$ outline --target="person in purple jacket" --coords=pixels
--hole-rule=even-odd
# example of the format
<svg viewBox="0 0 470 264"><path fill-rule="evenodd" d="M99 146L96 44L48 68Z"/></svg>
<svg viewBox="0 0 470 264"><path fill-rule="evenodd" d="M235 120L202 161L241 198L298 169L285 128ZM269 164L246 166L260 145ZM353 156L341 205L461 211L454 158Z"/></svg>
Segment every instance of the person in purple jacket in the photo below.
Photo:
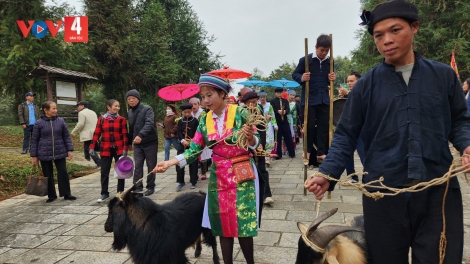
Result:
<svg viewBox="0 0 470 264"><path fill-rule="evenodd" d="M73 144L67 127L64 119L57 117L57 108L55 103L51 101L45 101L41 106L43 113L34 125L31 143L30 155L32 158L32 165L38 165L38 161L40 161L44 176L48 178L48 196L47 203L51 202L57 199L53 175L53 161L57 169L57 173L59 192L60 197L64 197L65 200L74 200L77 198L71 195L70 184L66 168L66 159L71 160L73 156Z"/></svg>

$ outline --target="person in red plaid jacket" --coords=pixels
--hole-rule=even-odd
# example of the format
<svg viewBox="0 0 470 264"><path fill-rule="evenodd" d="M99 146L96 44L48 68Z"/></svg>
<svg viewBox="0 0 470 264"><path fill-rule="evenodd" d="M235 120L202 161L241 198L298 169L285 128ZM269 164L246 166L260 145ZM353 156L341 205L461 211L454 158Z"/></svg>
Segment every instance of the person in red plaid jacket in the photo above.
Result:
<svg viewBox="0 0 470 264"><path fill-rule="evenodd" d="M106 102L108 112L98 118L91 145L89 151L90 155L94 156L97 155L94 150L95 145L99 140L101 159L101 196L98 202L102 202L108 198L109 198L108 186L109 182L109 174L113 157L116 163L121 156L127 156L128 144L127 145L128 138L127 123L125 118L119 115L120 105L118 101L114 99L111 99ZM117 192L124 192L125 179L118 179Z"/></svg>

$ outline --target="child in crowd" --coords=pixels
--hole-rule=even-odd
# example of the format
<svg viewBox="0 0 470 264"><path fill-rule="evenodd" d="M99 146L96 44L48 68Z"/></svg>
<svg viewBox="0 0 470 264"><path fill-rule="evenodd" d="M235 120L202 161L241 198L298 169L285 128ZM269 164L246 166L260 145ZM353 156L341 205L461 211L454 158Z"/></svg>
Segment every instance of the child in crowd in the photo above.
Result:
<svg viewBox="0 0 470 264"><path fill-rule="evenodd" d="M190 143L196 132L199 123L197 118L196 118L191 115L192 110L192 104L188 103L184 103L179 107L182 112L182 116L177 125L177 132L178 138L180 142L180 147L177 151L178 155L183 153L187 149L189 148ZM190 189L196 188L196 184L198 179L198 164L197 160L189 164L189 168L190 180L191 184ZM183 167L181 168L177 166L176 168L177 174L177 181L179 184L176 188L177 191L180 191L185 185L184 177L185 173L185 168Z"/></svg>

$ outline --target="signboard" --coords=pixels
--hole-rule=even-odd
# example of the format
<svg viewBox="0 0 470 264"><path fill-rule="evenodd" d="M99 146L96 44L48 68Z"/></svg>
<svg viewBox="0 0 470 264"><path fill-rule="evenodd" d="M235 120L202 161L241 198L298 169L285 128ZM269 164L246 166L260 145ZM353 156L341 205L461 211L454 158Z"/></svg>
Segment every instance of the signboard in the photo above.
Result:
<svg viewBox="0 0 470 264"><path fill-rule="evenodd" d="M75 83L56 81L56 94L57 104L71 105L75 105L77 104L77 100Z"/></svg>

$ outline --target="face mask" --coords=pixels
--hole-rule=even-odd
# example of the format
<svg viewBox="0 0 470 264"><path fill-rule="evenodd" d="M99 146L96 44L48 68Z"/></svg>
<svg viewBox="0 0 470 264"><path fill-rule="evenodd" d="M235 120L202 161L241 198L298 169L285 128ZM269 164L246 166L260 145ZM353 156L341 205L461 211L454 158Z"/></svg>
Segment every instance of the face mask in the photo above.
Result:
<svg viewBox="0 0 470 264"><path fill-rule="evenodd" d="M173 113L173 111L171 110L166 110L166 113L169 114Z"/></svg>

